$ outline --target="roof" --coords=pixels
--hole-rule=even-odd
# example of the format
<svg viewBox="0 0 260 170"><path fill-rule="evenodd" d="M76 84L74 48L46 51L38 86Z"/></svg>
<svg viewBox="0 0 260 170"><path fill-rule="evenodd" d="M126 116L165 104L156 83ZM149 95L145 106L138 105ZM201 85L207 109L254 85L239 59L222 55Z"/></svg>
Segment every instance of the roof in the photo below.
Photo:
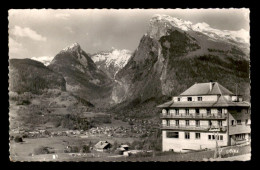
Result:
<svg viewBox="0 0 260 170"><path fill-rule="evenodd" d="M233 93L218 83L216 82L210 82L208 83L196 83L189 88L187 90L180 94L180 96L199 95L218 95L216 94L225 95L234 95ZM210 90L211 83L212 83L212 89Z"/></svg>
<svg viewBox="0 0 260 170"><path fill-rule="evenodd" d="M95 148L99 149L103 149L109 145L110 145L110 143L106 141L99 141L95 146Z"/></svg>
<svg viewBox="0 0 260 170"><path fill-rule="evenodd" d="M182 108L191 107L189 108L196 107L249 107L250 105L248 103L244 102L230 102L226 103L210 102L199 102L201 103L197 102L177 102L179 103L175 102L175 104L172 100L172 104L170 106L166 106L163 104L158 106L156 106L161 108L174 107L172 108L176 107L180 108L184 107Z"/></svg>
<svg viewBox="0 0 260 170"><path fill-rule="evenodd" d="M117 148L117 150L121 151L125 151L125 149L123 148Z"/></svg>
<svg viewBox="0 0 260 170"><path fill-rule="evenodd" d="M195 102L190 101L182 102L178 102L170 101L165 103L158 106L157 107L161 108L174 107L178 108L185 107L219 107L250 107L250 103L246 102L247 101L237 102L228 101L222 96L220 96L217 101L208 102L194 101Z"/></svg>

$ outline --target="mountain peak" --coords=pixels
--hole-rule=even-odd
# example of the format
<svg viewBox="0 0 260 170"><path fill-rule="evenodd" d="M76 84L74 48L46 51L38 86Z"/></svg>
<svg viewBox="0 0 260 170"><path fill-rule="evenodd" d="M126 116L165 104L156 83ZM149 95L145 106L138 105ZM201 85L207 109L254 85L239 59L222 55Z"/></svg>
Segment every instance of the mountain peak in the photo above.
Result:
<svg viewBox="0 0 260 170"><path fill-rule="evenodd" d="M62 52L73 51L77 51L81 50L81 49L80 45L76 42L74 43L69 46L68 46L62 50L60 51Z"/></svg>
<svg viewBox="0 0 260 170"><path fill-rule="evenodd" d="M168 30L171 29L177 29L181 31L187 31L191 30L192 23L189 21L185 21L181 19L169 16L170 15L156 14L150 20L148 31L148 35L149 34L151 38L154 38L158 40L161 39L159 38L166 35Z"/></svg>
<svg viewBox="0 0 260 170"><path fill-rule="evenodd" d="M167 35L167 31L170 29L176 29L179 31L193 31L202 33L208 36L212 39L216 40L220 40L228 42L233 42L244 43L249 44L250 34L249 36L249 31L242 29L236 31L228 30L222 30L213 28L208 24L204 22L200 23L193 24L192 22L183 20L178 18L167 15L161 14L155 14L150 20L150 22L148 32L148 36L149 34L151 38L154 38L158 40L163 36Z"/></svg>

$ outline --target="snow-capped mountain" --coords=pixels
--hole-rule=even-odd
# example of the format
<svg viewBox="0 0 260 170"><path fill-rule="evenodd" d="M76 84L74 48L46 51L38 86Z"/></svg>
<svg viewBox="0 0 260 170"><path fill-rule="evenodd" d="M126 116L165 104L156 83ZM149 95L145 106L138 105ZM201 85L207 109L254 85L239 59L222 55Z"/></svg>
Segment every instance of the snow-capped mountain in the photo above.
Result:
<svg viewBox="0 0 260 170"><path fill-rule="evenodd" d="M179 31L192 32L192 31L201 33L209 37L211 40L216 41L223 41L230 44L238 46L240 48L244 48L246 53L249 54L249 46L250 38L249 31L247 31L243 29L236 31L215 29L211 27L206 23L199 23L193 24L193 23L189 21L185 21L181 19L173 17L166 15L156 14L151 18L148 33L151 38L156 38L154 39L158 40L163 36L168 35L168 30L173 28Z"/></svg>
<svg viewBox="0 0 260 170"><path fill-rule="evenodd" d="M38 57L33 57L30 59L38 61L42 63L46 66L48 66L54 57L55 56L42 56Z"/></svg>
<svg viewBox="0 0 260 170"><path fill-rule="evenodd" d="M249 41L244 30L236 32L216 30L204 23L200 24L193 24L190 22L164 15L155 15L150 21L148 30L141 39L137 48L131 57L126 66L119 70L115 78L119 82L112 92L114 98L121 103L123 108L128 101L130 105L140 103L148 103L153 100L160 101L162 96L171 96L176 95L188 87L196 82L206 82L211 80L215 80L234 90L234 82L239 84L242 92L246 95L250 85L248 80L249 76L249 57L245 51L241 44L245 44Z"/></svg>
<svg viewBox="0 0 260 170"><path fill-rule="evenodd" d="M113 79L117 72L125 66L129 60L132 54L132 52L128 50L125 49L121 50L115 49L113 48L112 50L98 53L92 55L91 57L97 66L99 68L105 72L111 77L112 77Z"/></svg>

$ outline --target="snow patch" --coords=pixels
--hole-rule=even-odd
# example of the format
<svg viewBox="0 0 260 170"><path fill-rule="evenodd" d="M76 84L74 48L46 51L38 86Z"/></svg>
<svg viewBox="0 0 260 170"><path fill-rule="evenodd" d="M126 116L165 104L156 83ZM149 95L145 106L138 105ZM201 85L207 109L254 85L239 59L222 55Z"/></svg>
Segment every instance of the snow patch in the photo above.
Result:
<svg viewBox="0 0 260 170"><path fill-rule="evenodd" d="M181 19L173 17L166 15L156 14L151 18L148 33L150 37L158 39L163 36L167 34L168 29L177 28L184 31L195 31L200 32L208 36L213 39L217 40L217 39L225 41L233 41L241 43L245 43L249 44L250 38L249 31L247 31L243 29L236 31L226 30L222 30L211 28L210 25L204 22L195 24L189 21L185 21Z"/></svg>
<svg viewBox="0 0 260 170"><path fill-rule="evenodd" d="M50 64L54 57L52 56L42 56L38 57L33 57L30 59L41 62L42 63L46 66L48 66Z"/></svg>
<svg viewBox="0 0 260 170"><path fill-rule="evenodd" d="M110 52L105 52L97 54L93 56L92 55L92 59L95 63L100 62L105 62L106 67L110 67L112 64L115 67L123 68L127 63L130 58L132 53L128 50L120 50L114 49Z"/></svg>

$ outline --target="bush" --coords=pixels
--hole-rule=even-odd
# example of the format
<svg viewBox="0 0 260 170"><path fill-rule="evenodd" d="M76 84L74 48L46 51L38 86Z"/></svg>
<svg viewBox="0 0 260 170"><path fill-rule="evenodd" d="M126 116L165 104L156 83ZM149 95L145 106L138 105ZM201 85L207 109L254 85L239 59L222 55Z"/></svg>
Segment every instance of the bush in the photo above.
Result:
<svg viewBox="0 0 260 170"><path fill-rule="evenodd" d="M28 134L24 134L23 133L22 138L28 138Z"/></svg>
<svg viewBox="0 0 260 170"><path fill-rule="evenodd" d="M46 154L54 153L55 152L51 152L48 147L40 146L42 147L36 148L34 149L34 153L35 155Z"/></svg>
<svg viewBox="0 0 260 170"><path fill-rule="evenodd" d="M114 144L113 144L111 149L112 151L116 151L116 150L119 146L118 142L116 141L115 140Z"/></svg>
<svg viewBox="0 0 260 170"><path fill-rule="evenodd" d="M23 141L22 137L18 136L17 135L14 139L15 142L18 143L23 142Z"/></svg>
<svg viewBox="0 0 260 170"><path fill-rule="evenodd" d="M21 100L17 101L17 105L29 105L30 103L30 101L28 100L22 100L20 101Z"/></svg>
<svg viewBox="0 0 260 170"><path fill-rule="evenodd" d="M134 125L133 121L129 121L129 125Z"/></svg>
<svg viewBox="0 0 260 170"><path fill-rule="evenodd" d="M90 147L87 145L83 145L82 150L83 153L90 153Z"/></svg>
<svg viewBox="0 0 260 170"><path fill-rule="evenodd" d="M69 146L68 148L63 151L66 153L79 153L80 151L79 147L77 146ZM83 150L82 149L82 151L83 151Z"/></svg>

